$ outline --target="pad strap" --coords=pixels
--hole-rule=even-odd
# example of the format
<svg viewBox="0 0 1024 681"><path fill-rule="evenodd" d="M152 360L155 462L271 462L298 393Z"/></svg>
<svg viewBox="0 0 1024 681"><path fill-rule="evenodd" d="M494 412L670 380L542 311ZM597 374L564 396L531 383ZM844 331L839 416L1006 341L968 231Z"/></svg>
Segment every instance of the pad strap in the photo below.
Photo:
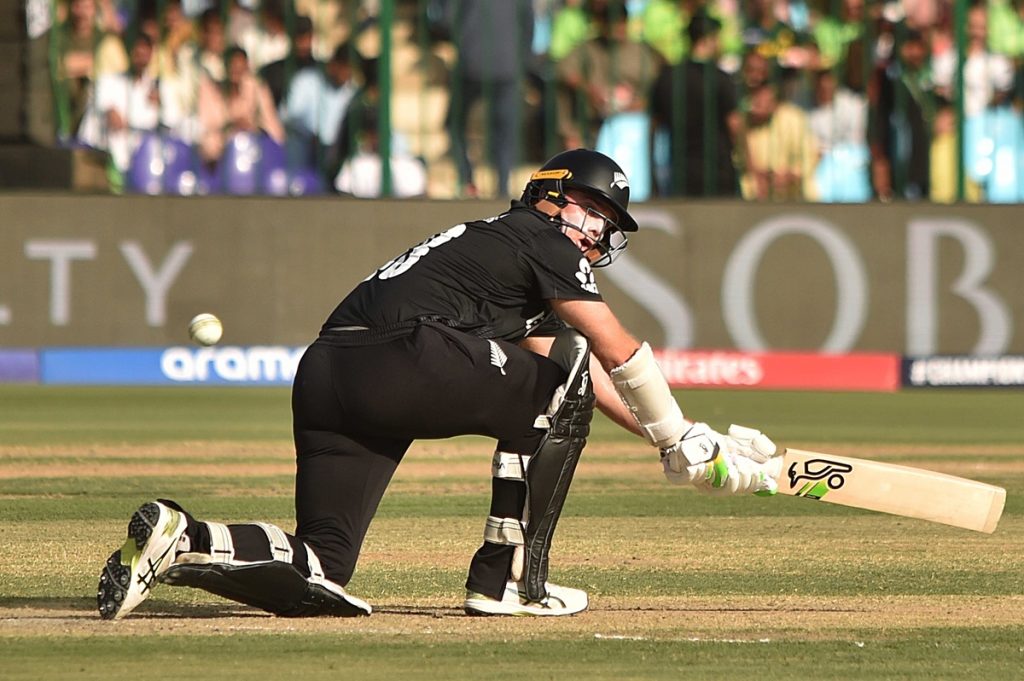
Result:
<svg viewBox="0 0 1024 681"><path fill-rule="evenodd" d="M531 456L523 455L496 450L492 459L492 477L502 479L524 481Z"/></svg>
<svg viewBox="0 0 1024 681"><path fill-rule="evenodd" d="M253 523L260 527L267 536L272 559L290 563L292 562L293 554L293 550L283 530L275 525L262 522Z"/></svg>
<svg viewBox="0 0 1024 681"><path fill-rule="evenodd" d="M521 521L514 518L501 518L493 516L488 516L485 526L484 541L494 544L510 546L523 546L526 542Z"/></svg>
<svg viewBox="0 0 1024 681"><path fill-rule="evenodd" d="M211 550L210 554L213 562L229 564L235 564L235 549L229 528L225 524L213 522L206 522L210 534L211 542Z"/></svg>

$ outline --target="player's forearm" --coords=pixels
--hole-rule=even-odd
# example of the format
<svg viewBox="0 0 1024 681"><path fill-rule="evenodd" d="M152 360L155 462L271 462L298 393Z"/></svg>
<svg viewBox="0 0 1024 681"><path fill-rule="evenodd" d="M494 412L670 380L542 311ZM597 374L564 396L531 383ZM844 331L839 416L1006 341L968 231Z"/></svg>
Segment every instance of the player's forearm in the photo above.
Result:
<svg viewBox="0 0 1024 681"><path fill-rule="evenodd" d="M552 304L557 315L564 321L578 330L590 339L592 352L606 372L625 363L641 345L622 325L604 302L598 301L571 301L553 300Z"/></svg>

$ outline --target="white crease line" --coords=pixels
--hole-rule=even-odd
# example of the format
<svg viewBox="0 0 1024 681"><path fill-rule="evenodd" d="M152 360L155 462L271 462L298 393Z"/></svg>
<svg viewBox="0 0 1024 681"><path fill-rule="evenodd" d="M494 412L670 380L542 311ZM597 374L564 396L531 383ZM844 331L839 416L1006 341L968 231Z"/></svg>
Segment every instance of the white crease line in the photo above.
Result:
<svg viewBox="0 0 1024 681"><path fill-rule="evenodd" d="M693 643L724 644L768 644L773 642L770 638L757 639L727 639L692 637L682 639L659 638L658 641L669 641L673 640L682 641ZM641 641L652 640L647 637L641 636L630 636L624 635L595 633L593 638L605 640L622 640ZM862 641L852 641L851 643L858 648L864 648L866 644ZM1020 650L1024 651L1024 647Z"/></svg>
<svg viewBox="0 0 1024 681"><path fill-rule="evenodd" d="M641 641L648 640L647 637L639 636L631 636L611 634L594 633L594 639L615 640L628 640Z"/></svg>

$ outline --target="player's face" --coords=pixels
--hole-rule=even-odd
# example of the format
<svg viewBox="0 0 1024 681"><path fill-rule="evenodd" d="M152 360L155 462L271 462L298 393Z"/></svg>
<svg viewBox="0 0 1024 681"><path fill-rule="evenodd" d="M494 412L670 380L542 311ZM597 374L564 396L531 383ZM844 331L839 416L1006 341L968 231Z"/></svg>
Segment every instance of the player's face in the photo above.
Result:
<svg viewBox="0 0 1024 681"><path fill-rule="evenodd" d="M560 218L563 223L563 233L575 243L582 253L586 254L588 258L593 261L601 257L602 253L595 247L608 228L615 228L614 221L605 216L614 216L615 212L607 204L584 193L571 190L565 193L570 202L560 211Z"/></svg>

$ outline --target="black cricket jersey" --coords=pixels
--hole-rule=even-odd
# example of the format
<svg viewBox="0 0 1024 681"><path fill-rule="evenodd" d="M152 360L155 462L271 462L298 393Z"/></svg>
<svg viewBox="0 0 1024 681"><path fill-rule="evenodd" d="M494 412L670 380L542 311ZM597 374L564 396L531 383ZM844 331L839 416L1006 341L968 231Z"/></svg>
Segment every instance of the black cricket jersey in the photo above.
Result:
<svg viewBox="0 0 1024 681"><path fill-rule="evenodd" d="M589 262L573 242L558 230L545 215L518 201L513 201L510 210L496 217L460 224L429 238L377 269L342 301L324 324L324 331L340 327L362 326L377 329L424 321L439 322L478 337L518 342L540 327L556 323L549 299L602 301Z"/></svg>

